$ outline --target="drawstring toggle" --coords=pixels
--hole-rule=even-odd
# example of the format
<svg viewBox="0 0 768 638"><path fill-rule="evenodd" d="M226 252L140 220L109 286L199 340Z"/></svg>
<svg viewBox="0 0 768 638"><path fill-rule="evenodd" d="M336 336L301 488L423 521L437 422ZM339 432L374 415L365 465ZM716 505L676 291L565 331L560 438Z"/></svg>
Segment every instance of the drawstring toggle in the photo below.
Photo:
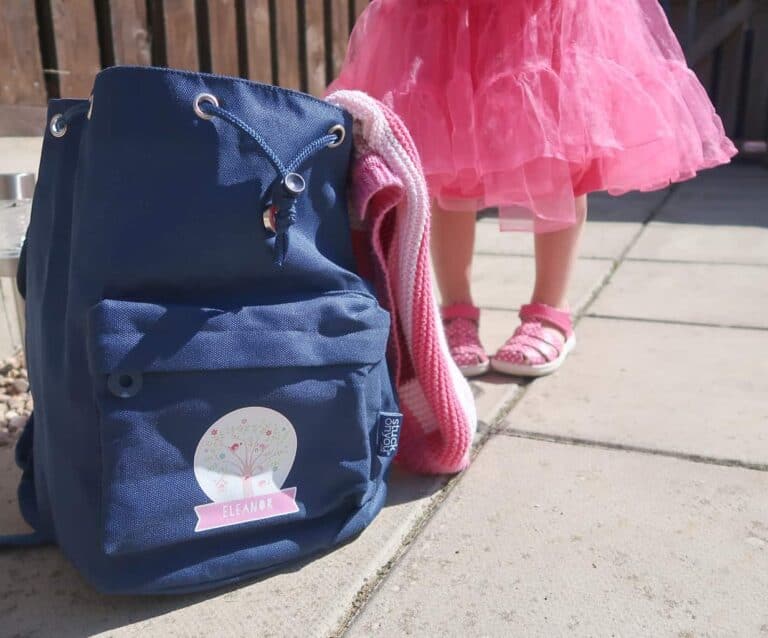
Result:
<svg viewBox="0 0 768 638"><path fill-rule="evenodd" d="M306 183L302 176L297 173L292 172L285 175L281 182L273 190L272 204L276 212L274 220L276 237L275 238L274 259L275 265L282 266L287 255L289 241L288 230L296 221L296 201L306 188Z"/></svg>

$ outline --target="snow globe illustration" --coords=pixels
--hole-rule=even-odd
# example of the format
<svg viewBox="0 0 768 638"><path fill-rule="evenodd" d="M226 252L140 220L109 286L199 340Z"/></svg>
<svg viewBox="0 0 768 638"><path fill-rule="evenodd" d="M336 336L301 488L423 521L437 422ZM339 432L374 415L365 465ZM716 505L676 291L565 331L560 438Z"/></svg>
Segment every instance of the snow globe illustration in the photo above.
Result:
<svg viewBox="0 0 768 638"><path fill-rule="evenodd" d="M297 447L297 436L291 422L281 413L267 407L245 407L226 414L209 427L198 444L193 462L195 478L205 494L214 502L194 507L199 519L195 532L290 514L299 510L295 502L296 488L282 488L294 463Z"/></svg>

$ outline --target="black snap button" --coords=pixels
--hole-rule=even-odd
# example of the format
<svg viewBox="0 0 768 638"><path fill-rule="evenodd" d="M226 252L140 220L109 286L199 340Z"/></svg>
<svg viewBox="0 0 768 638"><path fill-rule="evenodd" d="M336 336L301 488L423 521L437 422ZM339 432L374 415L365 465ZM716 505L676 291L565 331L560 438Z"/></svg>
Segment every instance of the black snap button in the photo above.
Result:
<svg viewBox="0 0 768 638"><path fill-rule="evenodd" d="M142 375L137 372L129 372L123 371L113 373L108 376L107 382L108 388L112 394L120 398L130 398L134 396L141 390L143 383Z"/></svg>

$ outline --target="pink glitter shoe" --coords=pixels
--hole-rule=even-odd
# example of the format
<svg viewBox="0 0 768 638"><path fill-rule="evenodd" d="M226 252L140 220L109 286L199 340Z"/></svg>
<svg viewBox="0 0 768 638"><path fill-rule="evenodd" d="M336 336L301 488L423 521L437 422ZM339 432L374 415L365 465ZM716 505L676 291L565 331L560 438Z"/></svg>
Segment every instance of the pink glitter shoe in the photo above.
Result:
<svg viewBox="0 0 768 638"><path fill-rule="evenodd" d="M494 370L509 375L528 377L540 377L551 373L559 368L575 345L571 314L541 303L533 303L522 306L519 315L522 322L515 332L491 359L491 365ZM544 327L552 327L558 330L548 330Z"/></svg>
<svg viewBox="0 0 768 638"><path fill-rule="evenodd" d="M488 371L490 363L487 355L479 340L478 328L480 309L470 304L454 304L441 309L443 324L450 352L459 369L465 377L472 377L481 375Z"/></svg>

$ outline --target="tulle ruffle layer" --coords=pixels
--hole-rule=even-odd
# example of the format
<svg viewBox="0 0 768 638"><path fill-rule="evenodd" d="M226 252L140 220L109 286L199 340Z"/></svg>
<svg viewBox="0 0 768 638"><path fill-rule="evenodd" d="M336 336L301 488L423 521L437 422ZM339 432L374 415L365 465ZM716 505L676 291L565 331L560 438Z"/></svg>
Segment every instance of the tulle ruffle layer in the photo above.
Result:
<svg viewBox="0 0 768 638"><path fill-rule="evenodd" d="M445 210L499 206L502 229L545 232L566 227L575 220L574 196L600 189L617 194L632 190L654 190L695 175L699 170L727 162L736 151L695 74L687 68L683 54L656 0L374 0L355 27L343 72L332 88L361 89L391 106L406 122L418 147L433 196Z"/></svg>

